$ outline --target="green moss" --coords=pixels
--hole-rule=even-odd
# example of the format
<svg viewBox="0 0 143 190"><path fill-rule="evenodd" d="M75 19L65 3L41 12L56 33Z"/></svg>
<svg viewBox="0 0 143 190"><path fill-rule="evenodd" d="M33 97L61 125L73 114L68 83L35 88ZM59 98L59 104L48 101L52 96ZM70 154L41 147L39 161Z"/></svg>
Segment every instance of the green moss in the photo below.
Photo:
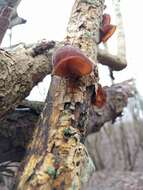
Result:
<svg viewBox="0 0 143 190"><path fill-rule="evenodd" d="M87 31L84 33L84 37L89 38L91 37L91 32Z"/></svg>
<svg viewBox="0 0 143 190"><path fill-rule="evenodd" d="M55 178L56 174L56 171L54 167L50 166L49 166L46 172L47 173L54 178Z"/></svg>
<svg viewBox="0 0 143 190"><path fill-rule="evenodd" d="M74 135L76 133L69 128L65 128L64 131L64 137L67 138L68 138Z"/></svg>

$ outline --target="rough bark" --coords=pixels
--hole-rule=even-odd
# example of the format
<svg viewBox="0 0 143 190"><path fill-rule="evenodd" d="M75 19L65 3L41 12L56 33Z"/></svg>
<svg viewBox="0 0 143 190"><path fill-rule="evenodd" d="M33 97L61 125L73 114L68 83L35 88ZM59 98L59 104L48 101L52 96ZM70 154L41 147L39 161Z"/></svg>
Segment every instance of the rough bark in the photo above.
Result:
<svg viewBox="0 0 143 190"><path fill-rule="evenodd" d="M19 173L19 182L16 189L28 190L37 189L64 189L68 190L75 189L81 189L81 185L87 182L94 169L93 163L92 163L85 147L82 142L84 139L84 134L88 125L89 108L91 104L91 97L92 95L98 80L97 66L95 63L94 70L89 76L82 78L77 82L78 88L71 92L69 85L70 81L54 76L52 80L48 96L38 126L37 126L33 137L33 141L30 143L28 152L23 165L23 171ZM74 5L71 17L67 31L67 36L65 42L78 47L96 63L97 53L97 48L95 40L96 34L98 34L99 26L104 6L103 5L104 0L91 1L87 0L77 0Z"/></svg>
<svg viewBox="0 0 143 190"><path fill-rule="evenodd" d="M25 100L17 107L15 111L6 115L5 120L1 121L0 136L1 137L0 144L2 145L1 149L2 153L0 153L0 162L11 160L12 161L11 157L11 150L15 150L19 147L25 149L27 145L30 140L37 123L39 117L42 110L44 106L44 103L42 102L29 101ZM90 108L89 123L85 137L89 134L95 132L99 131L102 126L107 122L109 121L113 122L118 116L122 117L121 112L123 112L123 110L127 103L127 99L135 94L131 93L134 92L134 86L132 85L132 81L127 81L122 83L114 85L110 87L105 87L105 90L107 94L107 101L105 106L101 109L95 109L93 105ZM10 152L6 150L6 155L5 152L5 146L7 150L8 143L10 146L8 149ZM16 157L16 151L14 151L15 155Z"/></svg>
<svg viewBox="0 0 143 190"><path fill-rule="evenodd" d="M0 108L1 106L0 113L0 119L4 115L11 109L18 105L20 101L26 97L30 92L33 86L45 77L46 74L50 73L52 68L51 65L51 58L52 52L48 53L45 50L44 52L46 44L42 49L40 45L37 49L33 50L32 57L30 53L29 48L23 47L23 51L21 50L11 55L1 49L1 54L0 58L1 62L0 79L1 84L0 87L0 101L1 99ZM21 1L16 1L11 0L7 1L3 1L0 5L1 11L0 26L2 26L1 39L3 38L4 32L8 26L9 22L10 22L12 26L12 18L17 19L16 9L20 2ZM127 64L125 59L111 55L107 53L103 50L98 50L98 54L97 58L100 63L108 66L113 70L121 70L125 68ZM82 25L79 21L79 29L81 34L84 27L84 21ZM93 35L94 40L98 39L98 35L95 35L95 30L92 35ZM84 38L88 38L90 35L90 31L87 32ZM41 57L37 57L33 60L33 56L37 54L37 55L41 54ZM56 43L56 45L58 48L61 44ZM51 51L54 51L54 44ZM31 64L36 61L36 64ZM119 49L125 49L124 47ZM79 46L79 44L76 45Z"/></svg>
<svg viewBox="0 0 143 190"><path fill-rule="evenodd" d="M11 109L15 108L26 96L28 96L32 88L40 81L49 73L51 72L51 64L48 64L50 63L52 58L50 50L52 48L55 46L55 42L52 41L48 43L43 43L34 48L22 48L17 51L17 53L11 52L13 53L9 53L1 49L0 52L0 119ZM42 52L45 51L45 53ZM44 50L46 49L47 51Z"/></svg>
<svg viewBox="0 0 143 190"><path fill-rule="evenodd" d="M136 162L135 167L132 169L136 171L141 171L142 167L142 147L141 149L142 138L140 140L140 135L142 136L142 121L140 121L140 127L135 125L135 121L126 125L124 129L126 134L124 139L121 138L119 122L115 123L114 126L108 124L103 127L101 131L95 134L90 135L86 140L86 146L95 164L97 170L106 169L111 171L116 170L131 170L130 166L126 167L129 160L129 158L121 154L125 147L125 143L122 148L121 142L128 141L129 145L129 149L125 151L125 155L130 150L132 163L134 160L134 153L136 156L136 150L139 150L138 154L136 157ZM4 161L4 163L0 164L0 177L3 179L4 183L0 182L0 189L5 187L5 189L8 184L10 188L13 184L14 175L13 171L13 167L9 166L10 172L6 170L4 166L2 172L1 170L1 166L5 165L6 160L11 162L14 166L16 161L20 162L24 154L25 150L23 147L25 147L25 145L32 136L32 131L34 131L34 127L32 122L33 118L30 117L34 117L38 119L38 114L43 106L43 103L39 102L26 102L22 103L16 112L8 116L6 121L1 123L2 126L0 132L0 163ZM128 110L131 110L132 113L134 109L133 106L136 103L131 101L129 104ZM8 173L7 175L13 174L11 177L5 176L4 177L4 173ZM127 117L125 113L123 119ZM17 171L18 167L15 168L14 171ZM137 112L136 118L139 119ZM96 187L99 182L93 187L98 188ZM31 110L27 110L29 106ZM134 97L134 99L130 99L136 101ZM139 146L140 148L135 147ZM23 124L22 119L24 122ZM6 189L8 190L11 188Z"/></svg>

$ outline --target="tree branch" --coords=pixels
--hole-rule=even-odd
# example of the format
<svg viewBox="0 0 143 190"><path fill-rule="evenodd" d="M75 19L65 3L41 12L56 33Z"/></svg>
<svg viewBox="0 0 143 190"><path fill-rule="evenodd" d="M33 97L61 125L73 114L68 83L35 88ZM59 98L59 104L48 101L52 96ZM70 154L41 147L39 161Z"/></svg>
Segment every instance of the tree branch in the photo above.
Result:
<svg viewBox="0 0 143 190"><path fill-rule="evenodd" d="M133 97L135 94L135 90L134 81L135 80L131 79L121 83L112 85L111 87L104 87L104 89L106 92L107 96L107 100L106 104L102 109L98 109L95 107L91 107L90 112L90 119L87 135L91 133L98 132L105 123L110 121L113 123L114 123L117 117L122 117L123 110L127 105L128 99L129 97Z"/></svg>
<svg viewBox="0 0 143 190"><path fill-rule="evenodd" d="M19 24L23 24L26 23L26 20L18 16L17 12L17 8L19 4L22 1L20 0L2 0L0 3L0 45L6 32L8 28L12 28L14 26Z"/></svg>
<svg viewBox="0 0 143 190"><path fill-rule="evenodd" d="M51 68L52 54L51 49L54 49L56 43L52 41L47 43L44 42L39 45L38 43L36 47L22 47L17 49L16 54L14 51L10 53L7 52L3 50L0 50L0 119L10 110L15 108L25 97L29 95L30 92L33 87L34 86L46 76L46 74L51 73Z"/></svg>
<svg viewBox="0 0 143 190"><path fill-rule="evenodd" d="M105 65L109 67L114 71L119 71L124 69L125 67L126 69L127 64L126 59L124 59L120 57L110 54L104 50L100 49L99 48L97 58L99 62L103 65Z"/></svg>
<svg viewBox="0 0 143 190"><path fill-rule="evenodd" d="M10 19L12 12L13 9L11 7L7 6L8 7L2 7L0 10L0 45L2 41L5 34L7 30L9 25Z"/></svg>

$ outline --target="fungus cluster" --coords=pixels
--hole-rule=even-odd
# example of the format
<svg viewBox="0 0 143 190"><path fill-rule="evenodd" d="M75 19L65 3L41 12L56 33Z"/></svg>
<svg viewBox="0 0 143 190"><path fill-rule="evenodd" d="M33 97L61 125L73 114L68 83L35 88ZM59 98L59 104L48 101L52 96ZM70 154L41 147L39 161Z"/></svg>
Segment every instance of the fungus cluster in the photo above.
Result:
<svg viewBox="0 0 143 190"><path fill-rule="evenodd" d="M99 43L103 42L104 43L113 35L116 29L116 26L115 25L111 25L110 22L111 22L111 18L109 14L104 14L103 16L101 29L100 30L100 38Z"/></svg>
<svg viewBox="0 0 143 190"><path fill-rule="evenodd" d="M82 77L91 73L93 69L93 64L91 60L82 52L77 48L74 47L70 45L66 45L56 50L53 56L53 74L61 77L68 78L71 84L70 86L77 86L72 84L75 83L79 77ZM100 84L99 84L94 97L92 97L92 101L91 99L92 104L100 108L105 104L106 100L106 95L103 89Z"/></svg>

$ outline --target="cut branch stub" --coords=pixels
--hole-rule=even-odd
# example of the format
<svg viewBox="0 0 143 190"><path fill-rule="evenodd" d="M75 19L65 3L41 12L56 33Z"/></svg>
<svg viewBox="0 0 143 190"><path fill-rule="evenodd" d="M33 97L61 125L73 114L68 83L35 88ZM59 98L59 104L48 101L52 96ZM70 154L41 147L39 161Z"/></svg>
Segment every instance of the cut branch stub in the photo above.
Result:
<svg viewBox="0 0 143 190"><path fill-rule="evenodd" d="M89 58L82 53L78 48L73 47L69 45L63 47L58 49L55 53L53 57L53 67L54 69L53 74L63 77L69 77L75 78L83 76L91 73L92 71L93 64L89 59Z"/></svg>

